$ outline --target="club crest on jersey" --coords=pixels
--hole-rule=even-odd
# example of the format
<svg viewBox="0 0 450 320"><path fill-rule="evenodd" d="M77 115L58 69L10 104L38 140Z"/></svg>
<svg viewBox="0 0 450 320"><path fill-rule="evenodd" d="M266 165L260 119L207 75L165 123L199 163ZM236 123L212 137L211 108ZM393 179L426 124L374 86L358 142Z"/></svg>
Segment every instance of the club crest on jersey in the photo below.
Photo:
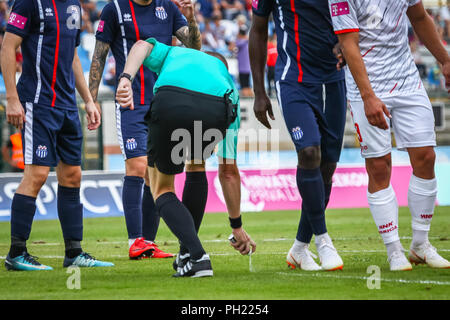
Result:
<svg viewBox="0 0 450 320"><path fill-rule="evenodd" d="M168 15L167 14L164 8L164 7L160 6L162 7L156 7L155 12L156 15L159 19L164 20L166 19Z"/></svg>
<svg viewBox="0 0 450 320"><path fill-rule="evenodd" d="M36 155L40 158L45 158L47 156L48 152L48 150L46 146L45 145L43 146L44 145L39 145L36 150Z"/></svg>
<svg viewBox="0 0 450 320"><path fill-rule="evenodd" d="M45 11L45 16L53 16L53 10L50 8L46 8Z"/></svg>
<svg viewBox="0 0 450 320"><path fill-rule="evenodd" d="M132 18L131 14L127 13L126 13L124 14L123 15L123 20L126 22L131 22L132 20Z"/></svg>
<svg viewBox="0 0 450 320"><path fill-rule="evenodd" d="M303 132L300 127L296 126L298 127L293 128L292 131L292 136L294 140L300 140L303 136Z"/></svg>
<svg viewBox="0 0 450 320"><path fill-rule="evenodd" d="M132 150L136 149L137 145L137 143L134 138L129 138L131 139L127 139L126 144L126 149L131 151Z"/></svg>

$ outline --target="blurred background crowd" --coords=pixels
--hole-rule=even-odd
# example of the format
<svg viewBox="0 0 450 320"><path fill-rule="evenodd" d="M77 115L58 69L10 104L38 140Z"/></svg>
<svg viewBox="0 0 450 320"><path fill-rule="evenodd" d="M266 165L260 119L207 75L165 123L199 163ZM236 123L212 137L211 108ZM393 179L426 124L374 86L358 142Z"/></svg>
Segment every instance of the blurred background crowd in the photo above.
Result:
<svg viewBox="0 0 450 320"><path fill-rule="evenodd" d="M203 49L221 53L228 59L231 73L241 91L242 97L252 97L253 93L248 52L248 33L251 21L252 9L251 11L252 0L194 0L196 17L202 35ZM90 61L95 45L95 34L101 11L108 1L102 0L81 0L82 8L82 30L81 45L78 51L85 73L89 72ZM444 89L443 78L439 66L434 59L416 38L411 27L409 33L410 43L414 58L426 86L430 89ZM426 6L435 23L444 44L450 43L450 1L424 1ZM274 96L273 82L274 74L274 67L277 56L276 47L276 38L273 23L269 24L269 30L270 42L268 48L267 85L269 95ZM0 0L0 43L1 43L8 19L9 12L14 0ZM109 56L105 69L103 90L111 90L114 86L115 63L113 57ZM17 54L17 72L20 73L22 57L19 50ZM4 92L3 80L0 76L0 94ZM174 45L182 45L174 37Z"/></svg>

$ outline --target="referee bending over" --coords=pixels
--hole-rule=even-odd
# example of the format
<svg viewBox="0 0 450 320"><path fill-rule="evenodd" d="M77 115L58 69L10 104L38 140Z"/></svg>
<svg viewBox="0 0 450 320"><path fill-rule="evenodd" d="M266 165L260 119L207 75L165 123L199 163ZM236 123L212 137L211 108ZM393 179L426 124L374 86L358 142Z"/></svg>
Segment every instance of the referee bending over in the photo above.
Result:
<svg viewBox="0 0 450 320"><path fill-rule="evenodd" d="M179 265L174 277L200 277L213 275L210 259L203 248L197 235L191 214L175 195L174 182L175 174L183 172L184 160L203 161L211 155L215 147L225 136L229 139L227 128L235 124L238 113L239 97L233 81L228 72L226 59L216 53L206 53L187 48L171 47L158 42L153 37L145 41L138 41L131 50L123 72L120 76L116 96L116 100L124 107L134 108L131 81L142 64L157 74L158 78L154 86L154 96L146 120L149 127L148 142L148 159L151 191L155 200L157 210L170 229L184 246L189 249L190 259L180 269ZM231 245L243 254L247 254L250 250L255 251L256 245L242 228L239 210L229 210L230 221L233 228L237 228L240 232L232 231L237 241ZM239 199L235 194L240 192L240 183L235 189L224 188L225 199ZM229 145L228 141L224 141L224 149ZM227 202L228 209L231 203Z"/></svg>

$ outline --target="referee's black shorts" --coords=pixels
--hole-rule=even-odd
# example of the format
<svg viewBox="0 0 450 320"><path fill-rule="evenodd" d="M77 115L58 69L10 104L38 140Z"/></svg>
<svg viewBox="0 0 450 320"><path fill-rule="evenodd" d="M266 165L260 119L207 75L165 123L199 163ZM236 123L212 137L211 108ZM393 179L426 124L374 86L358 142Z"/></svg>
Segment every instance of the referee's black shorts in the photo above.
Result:
<svg viewBox="0 0 450 320"><path fill-rule="evenodd" d="M157 167L160 172L171 175L183 172L185 160L201 161L206 160L213 152L215 147L225 136L226 130L230 124L228 105L225 98L196 92L173 86L164 86L159 88L152 100L151 107L146 116L148 127L148 166Z"/></svg>

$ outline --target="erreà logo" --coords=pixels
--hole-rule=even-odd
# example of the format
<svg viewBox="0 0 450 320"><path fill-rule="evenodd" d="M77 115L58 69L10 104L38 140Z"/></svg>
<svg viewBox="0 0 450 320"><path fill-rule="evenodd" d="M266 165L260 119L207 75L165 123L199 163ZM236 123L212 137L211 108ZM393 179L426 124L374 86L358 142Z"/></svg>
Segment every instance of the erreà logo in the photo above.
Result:
<svg viewBox="0 0 450 320"><path fill-rule="evenodd" d="M45 16L53 16L53 12L51 8L46 8L45 11Z"/></svg>
<svg viewBox="0 0 450 320"><path fill-rule="evenodd" d="M126 12L123 16L124 21L130 22L132 21L131 14L127 13Z"/></svg>

